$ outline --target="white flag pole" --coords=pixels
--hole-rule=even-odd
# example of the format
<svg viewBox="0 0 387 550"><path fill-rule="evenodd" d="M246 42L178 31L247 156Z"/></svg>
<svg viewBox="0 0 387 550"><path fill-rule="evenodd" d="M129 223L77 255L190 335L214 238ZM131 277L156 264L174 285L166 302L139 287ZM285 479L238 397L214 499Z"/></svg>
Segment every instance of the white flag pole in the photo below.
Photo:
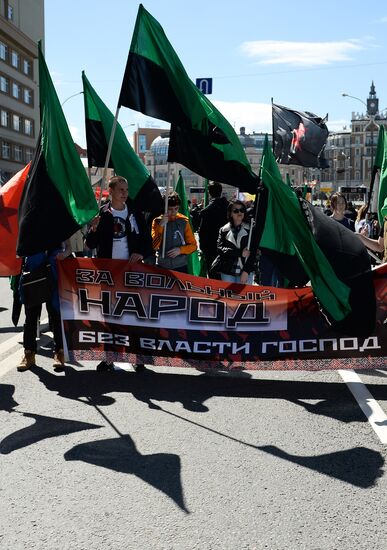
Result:
<svg viewBox="0 0 387 550"><path fill-rule="evenodd" d="M254 220L253 217L251 217L250 222L249 236L248 238L247 249L250 250L251 241L252 237L252 232L254 224Z"/></svg>
<svg viewBox="0 0 387 550"><path fill-rule="evenodd" d="M170 171L170 165L168 161L167 166L167 179L165 195L164 211L164 215L168 215L168 200L170 185L170 177L169 179ZM162 241L162 258L166 257L165 256L166 239L167 227L167 223L164 227L164 229Z"/></svg>
<svg viewBox="0 0 387 550"><path fill-rule="evenodd" d="M103 171L102 179L101 184L101 191L99 199L99 208L101 204L102 195L102 192L106 185L106 179L107 171L110 159L113 142L117 125L118 117L120 108L118 105L116 112L110 136L107 152L105 161L105 165Z"/></svg>

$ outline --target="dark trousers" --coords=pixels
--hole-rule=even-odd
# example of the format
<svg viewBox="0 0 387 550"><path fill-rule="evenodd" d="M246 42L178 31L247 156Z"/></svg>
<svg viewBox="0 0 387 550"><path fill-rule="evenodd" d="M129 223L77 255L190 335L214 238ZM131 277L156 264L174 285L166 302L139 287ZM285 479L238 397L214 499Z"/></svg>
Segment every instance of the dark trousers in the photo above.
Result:
<svg viewBox="0 0 387 550"><path fill-rule="evenodd" d="M40 317L42 305L37 305L30 307L25 307L25 320L23 336L23 343L24 349L36 352L37 323ZM54 337L55 351L58 351L63 348L63 341L62 336L60 316L59 312L54 309L50 303L46 303L46 308L49 316L50 324Z"/></svg>

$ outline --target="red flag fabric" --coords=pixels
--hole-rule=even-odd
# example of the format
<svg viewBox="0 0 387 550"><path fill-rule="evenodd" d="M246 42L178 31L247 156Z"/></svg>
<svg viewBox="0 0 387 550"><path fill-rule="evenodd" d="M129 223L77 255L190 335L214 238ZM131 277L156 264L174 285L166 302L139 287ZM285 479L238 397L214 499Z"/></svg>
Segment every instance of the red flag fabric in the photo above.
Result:
<svg viewBox="0 0 387 550"><path fill-rule="evenodd" d="M16 257L16 247L18 236L18 210L22 192L30 167L30 162L26 167L21 170L10 179L4 186L0 187L0 277L16 275L21 271L21 259Z"/></svg>

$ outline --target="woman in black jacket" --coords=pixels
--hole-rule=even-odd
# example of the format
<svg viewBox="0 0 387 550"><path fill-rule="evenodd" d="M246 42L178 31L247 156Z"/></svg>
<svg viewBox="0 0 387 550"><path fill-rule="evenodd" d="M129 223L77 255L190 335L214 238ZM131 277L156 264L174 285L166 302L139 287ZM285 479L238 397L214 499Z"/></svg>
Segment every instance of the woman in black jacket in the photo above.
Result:
<svg viewBox="0 0 387 550"><path fill-rule="evenodd" d="M228 207L227 215L229 222L220 229L218 238L217 249L218 255L213 264L216 264L222 280L229 282L233 282L245 284L253 284L253 280L256 267L257 257L257 240L254 228L253 228L251 241L248 248L250 228L252 221L248 222L245 205L242 201L236 200L230 203Z"/></svg>

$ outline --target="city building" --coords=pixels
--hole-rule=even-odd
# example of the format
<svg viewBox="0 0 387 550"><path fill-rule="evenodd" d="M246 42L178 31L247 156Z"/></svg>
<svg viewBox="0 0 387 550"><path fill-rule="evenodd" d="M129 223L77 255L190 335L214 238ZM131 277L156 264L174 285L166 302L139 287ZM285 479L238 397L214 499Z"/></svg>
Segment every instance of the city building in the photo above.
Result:
<svg viewBox="0 0 387 550"><path fill-rule="evenodd" d="M37 42L44 38L44 0L0 0L0 184L5 182L32 159L39 131L38 65L37 60L38 53Z"/></svg>
<svg viewBox="0 0 387 550"><path fill-rule="evenodd" d="M374 82L372 82L369 94L366 101L343 92L343 96L351 98L363 104L365 112L352 112L350 128L345 128L340 132L333 132L329 135L325 151L325 155L329 163L330 167L321 171L321 188L332 191L343 190L348 199L358 202L365 202L370 186L372 169L374 162L378 137L379 127L383 126L387 129L386 109L379 110L379 99L376 93Z"/></svg>

